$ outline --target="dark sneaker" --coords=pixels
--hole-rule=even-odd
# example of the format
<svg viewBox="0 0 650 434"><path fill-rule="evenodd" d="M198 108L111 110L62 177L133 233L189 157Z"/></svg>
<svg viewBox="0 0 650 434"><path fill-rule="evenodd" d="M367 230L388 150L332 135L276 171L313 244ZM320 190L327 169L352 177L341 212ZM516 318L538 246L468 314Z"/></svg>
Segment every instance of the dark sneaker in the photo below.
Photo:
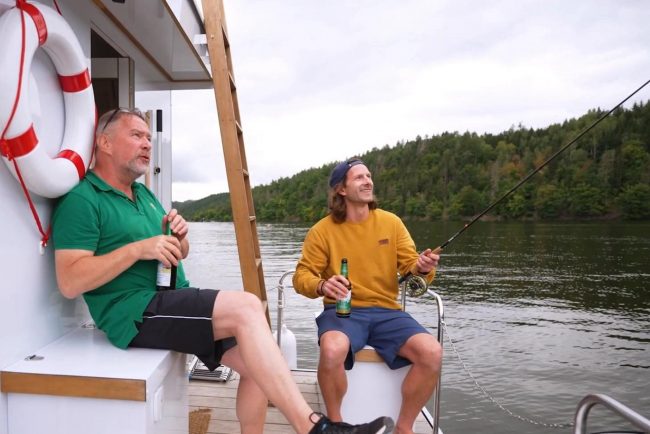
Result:
<svg viewBox="0 0 650 434"><path fill-rule="evenodd" d="M333 422L323 415L319 415L322 417L315 423L315 426L310 430L309 434L387 434L392 433L394 426L393 420L389 417L380 417L368 423L357 425L353 425L342 422Z"/></svg>

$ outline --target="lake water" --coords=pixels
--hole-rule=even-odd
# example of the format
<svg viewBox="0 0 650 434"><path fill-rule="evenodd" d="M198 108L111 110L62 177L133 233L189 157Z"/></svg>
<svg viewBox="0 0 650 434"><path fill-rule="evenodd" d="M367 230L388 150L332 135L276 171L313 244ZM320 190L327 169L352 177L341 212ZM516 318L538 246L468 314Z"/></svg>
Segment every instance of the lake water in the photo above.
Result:
<svg viewBox="0 0 650 434"><path fill-rule="evenodd" d="M572 428L547 426L571 422L578 402L588 393L606 393L647 417L650 415L650 223L485 223L481 222L474 225L444 250L433 289L443 297L447 328L457 350L453 351L448 341L444 342L441 425L445 433L569 433ZM190 223L191 253L184 265L193 286L238 290L241 283L233 225L229 223ZM263 224L258 226L269 305L275 329L278 280L283 273L295 267L308 225ZM299 296L288 286L285 315L286 324L298 336L299 368L315 368L317 360L316 330L313 313L321 309L321 302ZM446 222L407 224L419 250L440 245L463 225ZM407 310L435 334L437 319L435 303L428 298L407 300ZM591 431L608 428L627 429L632 427L611 417L604 407L596 406L589 417ZM498 407L482 393L471 376L496 401L513 413L535 423L516 418Z"/></svg>

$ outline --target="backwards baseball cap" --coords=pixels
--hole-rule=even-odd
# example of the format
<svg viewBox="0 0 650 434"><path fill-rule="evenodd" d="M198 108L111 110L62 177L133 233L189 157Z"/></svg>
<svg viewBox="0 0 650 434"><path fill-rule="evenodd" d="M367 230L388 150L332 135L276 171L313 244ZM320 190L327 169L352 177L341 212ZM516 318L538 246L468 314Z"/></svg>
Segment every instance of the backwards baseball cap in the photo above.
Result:
<svg viewBox="0 0 650 434"><path fill-rule="evenodd" d="M350 168L356 165L362 164L366 165L363 161L357 158L353 158L348 160L347 160L340 163L335 166L330 175L329 182L329 186L332 187L344 180Z"/></svg>

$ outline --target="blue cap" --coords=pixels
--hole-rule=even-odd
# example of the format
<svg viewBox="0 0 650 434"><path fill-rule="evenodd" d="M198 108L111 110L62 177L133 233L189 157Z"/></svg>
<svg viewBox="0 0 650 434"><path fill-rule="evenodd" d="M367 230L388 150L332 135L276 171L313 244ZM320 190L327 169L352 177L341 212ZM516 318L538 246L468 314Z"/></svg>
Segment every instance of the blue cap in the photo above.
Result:
<svg viewBox="0 0 650 434"><path fill-rule="evenodd" d="M331 173L329 181L329 186L333 187L345 179L346 175L350 168L356 165L362 164L366 165L363 161L357 158L354 158L347 160L340 163L335 166Z"/></svg>

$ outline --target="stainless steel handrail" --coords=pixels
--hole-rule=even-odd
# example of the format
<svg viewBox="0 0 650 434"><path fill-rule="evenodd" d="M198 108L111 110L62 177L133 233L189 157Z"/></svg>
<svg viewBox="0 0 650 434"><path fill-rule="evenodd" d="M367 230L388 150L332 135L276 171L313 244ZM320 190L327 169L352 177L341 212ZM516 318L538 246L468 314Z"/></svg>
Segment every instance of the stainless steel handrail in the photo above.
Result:
<svg viewBox="0 0 650 434"><path fill-rule="evenodd" d="M575 417L574 434L587 434L587 418L590 411L596 404L601 404L608 408L619 415L638 428L642 429L645 432L650 432L650 421L633 410L613 398L603 394L591 394L584 397L580 402L576 410Z"/></svg>
<svg viewBox="0 0 650 434"><path fill-rule="evenodd" d="M283 283L286 278L294 273L294 271L286 271L281 277L278 284L278 307L277 312L278 312L276 329L277 341L278 347L281 348L281 335L283 320L283 313L285 305L284 294L284 285Z"/></svg>
<svg viewBox="0 0 650 434"><path fill-rule="evenodd" d="M437 306L438 314L437 337L438 340L442 349L444 341L444 308L442 298L435 292L433 290L427 289L427 294L435 298ZM433 429L433 433L436 434L440 433L439 426L440 404L442 369L442 362L441 364L438 380L434 394L434 402Z"/></svg>

